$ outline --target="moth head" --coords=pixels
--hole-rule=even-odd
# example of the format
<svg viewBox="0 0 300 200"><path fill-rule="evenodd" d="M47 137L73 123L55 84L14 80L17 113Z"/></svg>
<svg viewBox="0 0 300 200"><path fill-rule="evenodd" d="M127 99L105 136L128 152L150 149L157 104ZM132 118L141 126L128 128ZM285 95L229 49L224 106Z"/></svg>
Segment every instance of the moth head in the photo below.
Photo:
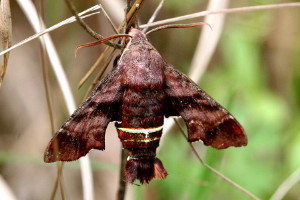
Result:
<svg viewBox="0 0 300 200"><path fill-rule="evenodd" d="M131 42L133 43L141 41L143 41L147 40L146 35L140 30L135 28L131 28L129 32L129 34L131 37Z"/></svg>

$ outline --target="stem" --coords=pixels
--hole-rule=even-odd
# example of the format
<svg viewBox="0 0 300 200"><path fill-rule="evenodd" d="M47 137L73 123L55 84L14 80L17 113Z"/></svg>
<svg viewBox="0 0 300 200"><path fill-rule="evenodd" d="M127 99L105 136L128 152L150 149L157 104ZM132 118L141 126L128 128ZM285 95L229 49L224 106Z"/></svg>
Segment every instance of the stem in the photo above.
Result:
<svg viewBox="0 0 300 200"><path fill-rule="evenodd" d="M257 6L253 6L237 8L224 9L220 10L212 11L204 11L191 14L185 15L179 17L171 18L164 20L163 20L148 24L140 25L140 28L143 28L156 26L160 25L167 24L183 20L191 19L201 17L208 15L219 14L226 14L233 13L250 11L261 10L274 9L292 7L300 7L300 3L283 3L281 4L273 4Z"/></svg>
<svg viewBox="0 0 300 200"><path fill-rule="evenodd" d="M282 183L274 193L270 199L271 200L279 200L284 198L284 197L293 186L299 182L300 178L300 168L299 168L294 172L285 180Z"/></svg>
<svg viewBox="0 0 300 200"><path fill-rule="evenodd" d="M228 178L221 173L204 162L192 144L192 143L189 142L189 144L193 152L196 156L202 165L209 170L218 176L222 179L229 183L231 185L239 190L248 196L255 200L260 200L260 198L259 198L233 181ZM179 123L175 118L174 120L176 124L180 130L181 134L188 140L187 136L186 136L185 132Z"/></svg>
<svg viewBox="0 0 300 200"><path fill-rule="evenodd" d="M153 22L154 22L154 21L161 9L165 1L166 0L161 0L161 1L152 15L147 24L149 24ZM146 31L147 33L147 31L149 27L147 27L143 29L144 34Z"/></svg>
<svg viewBox="0 0 300 200"><path fill-rule="evenodd" d="M89 25L84 22L78 15L78 13L73 3L69 0L65 0L66 3L68 7L72 14L73 15L74 15L77 21L83 28L86 32L87 32L93 37L98 40L100 40L104 38L101 34L99 34L93 30L92 29ZM115 48L118 48L118 45L115 44L110 42L111 41L106 41L105 44Z"/></svg>
<svg viewBox="0 0 300 200"><path fill-rule="evenodd" d="M117 198L119 200L121 200L125 199L126 187L127 183L125 182L124 171L125 165L127 160L128 154L127 150L121 149L121 160L120 173L119 186Z"/></svg>
<svg viewBox="0 0 300 200"><path fill-rule="evenodd" d="M136 0L133 4L133 0L128 0L127 3L130 7L127 7L126 22L126 31L127 31L132 27L134 27L136 23L135 22L136 16L144 1L145 0Z"/></svg>

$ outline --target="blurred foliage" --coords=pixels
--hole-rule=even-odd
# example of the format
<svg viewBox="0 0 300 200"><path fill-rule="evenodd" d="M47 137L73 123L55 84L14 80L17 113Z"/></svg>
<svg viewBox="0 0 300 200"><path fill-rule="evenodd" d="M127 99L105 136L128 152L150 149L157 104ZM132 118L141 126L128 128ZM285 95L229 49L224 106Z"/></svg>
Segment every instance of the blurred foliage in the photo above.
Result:
<svg viewBox="0 0 300 200"><path fill-rule="evenodd" d="M205 147L200 142L193 144L207 163L237 183L262 199L269 199L280 184L300 166L300 106L300 59L299 55L300 49L300 16L299 8L284 9L231 14L227 16L224 30L216 52L207 70L204 74L199 84L205 91L233 114L244 127L248 136L248 146L240 148L231 148L220 151ZM159 150L158 156L162 161L169 175L164 181L153 181L148 185L139 186L134 185L128 186L134 190L134 199L185 199L194 200L203 199L207 200L224 199L249 199L247 196L203 167L191 151L187 142L179 133L178 129L174 128L163 140ZM1 123L0 142L0 170L9 182L9 173L5 174L11 164L30 164L34 167L49 167L40 163L44 146L38 148L35 154L39 157L24 156L34 153L22 151L19 147L29 147L40 144L31 139L20 144L13 145L15 141L21 140L19 133L15 133L19 124L25 123L24 128L29 124L11 118L7 111L0 116ZM189 67L197 38L198 30L184 30L178 31L163 31L151 37L151 41L165 59L186 73ZM73 56L73 49L76 45L90 41L90 37L82 37L83 32L78 25L74 24L52 34L67 67L66 70L74 90L79 79L96 57L96 53L89 54L82 51L80 59L75 60ZM158 18L168 18L203 10L208 2L203 0L182 1L178 0L168 0ZM52 24L70 15L61 1L48 1L46 9L47 23ZM237 1L232 0L230 7L235 7L286 2L278 0L259 0ZM95 173L100 171L105 173L111 171L117 174L118 170L115 164L99 162L96 158L92 165ZM299 191L300 187L299 182L288 194L287 199L299 199ZM147 7L148 1L142 14L150 17L155 5ZM57 105L56 114L61 117L67 114ZM96 182L95 188L99 189L109 184ZM76 94L78 100L84 96L85 90ZM54 103L59 96L55 89ZM66 170L74 165L68 162ZM49 194L53 183L49 181ZM106 154L109 148L107 144L106 151L98 153ZM80 6L91 5L80 2ZM22 110L17 113L26 114ZM1 108L5 107L0 101ZM13 119L14 127L10 124ZM36 136L41 133L38 129ZM74 30L81 30L73 34ZM85 67L74 66L77 64ZM77 161L74 166L78 167ZM37 105L33 104L32 109Z"/></svg>

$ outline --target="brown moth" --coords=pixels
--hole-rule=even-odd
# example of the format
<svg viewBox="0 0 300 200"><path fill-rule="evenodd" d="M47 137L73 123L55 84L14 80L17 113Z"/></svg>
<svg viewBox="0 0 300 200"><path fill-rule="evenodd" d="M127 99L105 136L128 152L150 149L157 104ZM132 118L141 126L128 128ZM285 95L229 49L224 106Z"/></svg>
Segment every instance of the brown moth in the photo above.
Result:
<svg viewBox="0 0 300 200"><path fill-rule="evenodd" d="M247 138L241 125L235 120L233 116L202 90L189 78L164 61L160 54L148 41L144 33L137 29L132 28L129 32L131 38L117 63L112 70L97 86L90 95L62 126L50 142L45 152L44 158L45 162L66 161L73 161L85 155L92 149L105 150L105 132L109 122L114 121L120 139L124 148L130 153L124 171L126 181L133 183L136 179L142 183L149 183L152 178L163 179L168 175L162 163L156 156L156 152L162 133L164 121L164 117L175 116L181 116L185 121L188 132L188 142L192 142L202 140L205 145L219 149L223 149L232 146L239 147L247 144Z"/></svg>

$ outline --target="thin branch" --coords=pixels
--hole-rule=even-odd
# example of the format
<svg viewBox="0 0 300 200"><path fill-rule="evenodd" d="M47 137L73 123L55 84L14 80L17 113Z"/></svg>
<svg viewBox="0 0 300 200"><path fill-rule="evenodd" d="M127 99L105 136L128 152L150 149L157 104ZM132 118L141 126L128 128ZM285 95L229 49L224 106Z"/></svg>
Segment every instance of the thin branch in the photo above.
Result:
<svg viewBox="0 0 300 200"><path fill-rule="evenodd" d="M1 198L7 200L17 200L17 199L13 192L9 186L6 182L4 178L3 178L1 174L0 175L0 190Z"/></svg>
<svg viewBox="0 0 300 200"><path fill-rule="evenodd" d="M2 0L0 3L0 44L1 42L0 48L5 49L11 47L12 39L12 22L11 13L10 4L9 0ZM2 65L0 62L0 87L1 87L8 65L9 57L9 53L8 53L3 56Z"/></svg>
<svg viewBox="0 0 300 200"><path fill-rule="evenodd" d="M117 200L121 200L125 199L126 187L127 184L125 180L124 174L124 170L128 155L128 152L125 150L121 148L121 163L120 170L119 175L120 173L119 183L119 187L117 196Z"/></svg>
<svg viewBox="0 0 300 200"><path fill-rule="evenodd" d="M49 72L49 68L47 60L44 37L40 37L40 48L42 64L42 72L44 88L45 95L50 124L50 131L53 137L55 133L54 122L53 109L51 101L51 90L50 88L48 76ZM50 200L54 199L59 185L60 189L61 199L65 200L65 194L64 189L62 171L63 173L63 163L59 162L57 163L56 164L57 170L57 174L55 183L52 190ZM40 0L40 7L39 9L41 14L40 23L40 27L43 27L44 15L44 2Z"/></svg>
<svg viewBox="0 0 300 200"><path fill-rule="evenodd" d="M75 17L77 21L86 32L87 32L93 37L97 40L103 39L104 37L100 34L99 34L90 28L89 25L86 24L78 15L78 13L75 7L75 6L72 1L68 0L65 0L65 2L67 5L73 16L75 16ZM101 8L101 5L100 6Z"/></svg>
<svg viewBox="0 0 300 200"><path fill-rule="evenodd" d="M113 49L113 50L110 54L106 61L106 62L103 67L99 72L94 81L93 80L93 84L90 87L88 91L89 94L91 90L98 84L102 77L103 77L104 73L108 67L109 63L110 64L116 50L117 49Z"/></svg>
<svg viewBox="0 0 300 200"><path fill-rule="evenodd" d="M107 51L110 49L109 46L106 46L104 50L105 51L102 51L95 63L91 66L93 67L90 67L89 71L86 73L80 81L78 85L78 88L82 88L80 87L85 83L88 78L94 71L98 65L103 59Z"/></svg>
<svg viewBox="0 0 300 200"><path fill-rule="evenodd" d="M209 170L227 182L231 185L239 190L248 196L255 200L259 200L261 199L257 197L253 194L228 178L221 173L210 166L204 162L192 144L193 143L189 143L190 146L193 152L196 156L202 165ZM188 139L186 135L185 132L179 123L177 119L174 118L174 120L176 124L180 130L181 133L185 138L187 141Z"/></svg>
<svg viewBox="0 0 300 200"><path fill-rule="evenodd" d="M100 40L104 38L102 35L96 32L87 24L78 16L78 13L73 2L69 0L65 0L66 3L68 7L72 14L73 15L74 15L77 21L86 32L87 32L93 37L98 40ZM119 48L119 46L109 41L106 41L105 44L115 48ZM101 5L100 6L102 9Z"/></svg>
<svg viewBox="0 0 300 200"><path fill-rule="evenodd" d="M51 194L50 200L54 200L55 198L55 197L58 187L60 187L61 191L61 199L64 200L66 199L64 194L63 185L63 164L62 162L58 162L56 163L57 169L57 174L56 178Z"/></svg>
<svg viewBox="0 0 300 200"><path fill-rule="evenodd" d="M109 11L110 15L110 17L114 19L117 23L117 24L121 24L121 23L124 19L124 13L125 3L124 1L116 0L98 0L95 2L101 2L101 4L105 10Z"/></svg>
<svg viewBox="0 0 300 200"><path fill-rule="evenodd" d="M0 56L12 50L37 38L61 27L67 24L72 23L76 21L76 19L74 16L65 20L50 27L44 30L45 31L38 32L35 34L20 42L5 50L1 52L0 51ZM88 14L87 13L97 10L99 10L101 7L98 5L96 5L78 14L80 16L83 18L89 17L96 14L99 14L99 12L95 12ZM83 16L84 15L86 16Z"/></svg>
<svg viewBox="0 0 300 200"><path fill-rule="evenodd" d="M284 198L284 197L287 193L294 185L300 181L300 168L298 168L295 172L290 175L278 188L275 192L270 199L271 200L280 200Z"/></svg>
<svg viewBox="0 0 300 200"><path fill-rule="evenodd" d="M209 15L205 16L204 21L209 24L213 27L213 31L212 31L205 27L202 28L194 53L188 75L193 81L198 82L206 69L214 53L220 38L223 31L223 27L225 20L225 14L220 14L218 15ZM208 5L206 9L211 11L216 10L227 9L230 0L222 0L221 2L218 0L210 0Z"/></svg>
<svg viewBox="0 0 300 200"><path fill-rule="evenodd" d="M147 23L147 24L151 24L156 18L158 14L162 8L162 7L165 2L165 0L161 0L159 4L156 9ZM146 33L149 27L147 27L143 29L143 32Z"/></svg>
<svg viewBox="0 0 300 200"><path fill-rule="evenodd" d="M101 10L102 10L105 16L108 20L111 26L116 34L119 34L119 32L111 19L104 8L101 6Z"/></svg>
<svg viewBox="0 0 300 200"><path fill-rule="evenodd" d="M243 7L239 8L233 8L220 10L214 11L204 11L186 15L182 16L159 21L152 23L148 24L140 25L140 29L141 28L151 27L176 22L183 20L191 19L208 15L219 14L225 14L234 13L251 11L262 10L275 9L291 7L300 7L300 3L283 3L281 4L272 4L256 6Z"/></svg>
<svg viewBox="0 0 300 200"><path fill-rule="evenodd" d="M61 63L55 48L49 34L44 35L45 48L53 70L55 74L60 87L63 92L63 96L65 100L70 116L76 108L76 105L67 79L65 74ZM90 163L88 156L79 159L81 167L80 166L81 171L82 183L83 190L84 200L93 200L94 198L93 180L91 168ZM44 24L40 24L39 16L31 0L16 0L22 9L32 26L36 33L37 32L44 28Z"/></svg>
<svg viewBox="0 0 300 200"><path fill-rule="evenodd" d="M126 14L126 17L125 22L122 23L122 26L125 25L124 23L126 23L126 30L127 32L131 26L132 26L136 15L137 15L138 11L141 7L144 2L144 0L136 0L132 5L132 6Z"/></svg>

